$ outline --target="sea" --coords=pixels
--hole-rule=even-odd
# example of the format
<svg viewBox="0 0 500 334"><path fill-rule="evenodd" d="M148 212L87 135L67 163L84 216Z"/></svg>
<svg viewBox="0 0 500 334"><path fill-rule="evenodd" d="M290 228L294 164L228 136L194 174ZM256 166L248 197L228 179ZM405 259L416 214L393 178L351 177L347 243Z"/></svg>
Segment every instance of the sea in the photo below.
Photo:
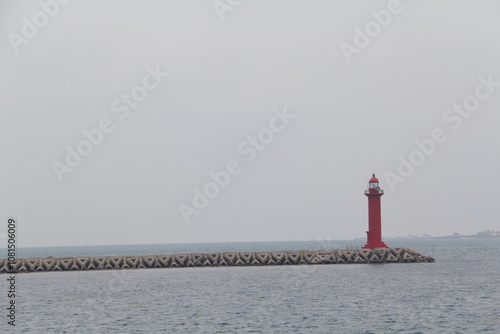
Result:
<svg viewBox="0 0 500 334"><path fill-rule="evenodd" d="M30 273L16 275L16 327L7 324L7 276L1 274L2 310L0 333L18 332L25 333L277 333L500 333L500 239L402 239L384 239L390 247L407 247L435 258L436 263L392 264L366 264L192 268ZM129 255L165 254L195 252L299 250L340 249L363 244L361 240L339 241L316 241L184 244L26 248L19 249L19 257Z"/></svg>

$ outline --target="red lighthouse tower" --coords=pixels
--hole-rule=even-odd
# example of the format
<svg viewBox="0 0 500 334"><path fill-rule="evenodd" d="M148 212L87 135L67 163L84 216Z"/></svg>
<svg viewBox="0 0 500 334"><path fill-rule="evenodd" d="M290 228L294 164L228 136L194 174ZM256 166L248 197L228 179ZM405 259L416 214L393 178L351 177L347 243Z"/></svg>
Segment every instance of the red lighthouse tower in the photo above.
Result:
<svg viewBox="0 0 500 334"><path fill-rule="evenodd" d="M367 190L365 190L365 194L368 198L368 207L369 229L367 232L367 244L362 247L365 248L372 249L375 248L389 248L382 240L381 221L381 198L384 194L383 190L380 189L379 184L379 180L375 177L374 173L369 181Z"/></svg>

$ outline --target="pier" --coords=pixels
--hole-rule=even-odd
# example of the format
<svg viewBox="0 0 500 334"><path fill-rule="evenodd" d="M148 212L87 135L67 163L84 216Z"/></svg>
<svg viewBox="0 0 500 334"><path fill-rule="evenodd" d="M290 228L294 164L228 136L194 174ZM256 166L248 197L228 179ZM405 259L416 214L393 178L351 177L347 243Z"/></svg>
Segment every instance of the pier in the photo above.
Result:
<svg viewBox="0 0 500 334"><path fill-rule="evenodd" d="M400 248L389 248L330 250L308 251L309 250L291 251L245 252L196 253L161 255L129 256L70 257L22 258L11 261L7 259L0 259L0 274L63 271L114 270L135 269L172 268L203 267L252 266L308 265L345 264L371 264L394 263L415 263L436 262L432 257L423 255L411 249L402 247Z"/></svg>

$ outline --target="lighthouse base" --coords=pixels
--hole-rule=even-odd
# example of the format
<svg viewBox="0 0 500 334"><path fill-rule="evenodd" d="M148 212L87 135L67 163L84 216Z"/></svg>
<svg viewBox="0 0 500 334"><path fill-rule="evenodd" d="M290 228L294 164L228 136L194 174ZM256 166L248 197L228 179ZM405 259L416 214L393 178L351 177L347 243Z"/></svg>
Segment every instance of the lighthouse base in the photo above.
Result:
<svg viewBox="0 0 500 334"><path fill-rule="evenodd" d="M367 244L363 246L363 249L367 249L382 248L389 248L384 242L380 241L374 241L376 242L371 241L373 242L368 242Z"/></svg>

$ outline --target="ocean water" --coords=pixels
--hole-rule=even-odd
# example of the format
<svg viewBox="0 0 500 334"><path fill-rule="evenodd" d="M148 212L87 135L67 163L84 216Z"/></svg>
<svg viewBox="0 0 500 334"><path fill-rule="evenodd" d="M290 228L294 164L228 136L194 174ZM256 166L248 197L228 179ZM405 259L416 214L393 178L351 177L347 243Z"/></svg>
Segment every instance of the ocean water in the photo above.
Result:
<svg viewBox="0 0 500 334"><path fill-rule="evenodd" d="M390 246L405 246L434 257L437 263L407 264L366 264L299 266L193 268L108 271L31 273L17 275L17 325L14 332L7 324L5 306L0 332L43 333L392 333L500 333L500 239L467 240L411 239L386 239ZM148 254L194 252L283 250L338 248L363 243L355 241L303 242L157 245L21 249L21 257L48 256L144 255Z"/></svg>

